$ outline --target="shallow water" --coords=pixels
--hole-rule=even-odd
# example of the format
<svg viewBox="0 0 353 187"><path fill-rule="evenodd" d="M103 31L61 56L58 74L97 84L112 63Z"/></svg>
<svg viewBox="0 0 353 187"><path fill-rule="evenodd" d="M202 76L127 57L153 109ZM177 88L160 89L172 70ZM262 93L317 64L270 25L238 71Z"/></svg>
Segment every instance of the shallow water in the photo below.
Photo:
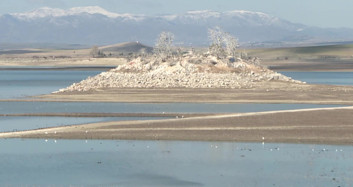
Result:
<svg viewBox="0 0 353 187"><path fill-rule="evenodd" d="M102 71L81 71L59 70L61 71L53 70L54 71L46 70L0 70L0 89L1 87L0 95L0 99L22 98L25 97L43 94L48 94L52 92L68 86L74 83L85 79L89 76L93 76L100 73Z"/></svg>
<svg viewBox="0 0 353 187"><path fill-rule="evenodd" d="M26 117L28 116L18 117L0 116L0 132L4 132L19 131L36 129L62 126L73 125L93 123L111 121L117 121L138 120L147 120L162 119L166 118L154 117L35 117Z"/></svg>
<svg viewBox="0 0 353 187"><path fill-rule="evenodd" d="M256 112L279 110L297 109L325 107L337 107L341 105L323 105L301 104L228 104L193 103L158 103L154 104L142 103L92 103L60 102L0 102L0 114L16 114L45 113L164 113L233 113ZM143 120L164 119L166 118L144 117L82 117L78 118L72 117L18 117L0 116L0 132L17 131L34 129L52 127L92 123L106 121L137 120Z"/></svg>
<svg viewBox="0 0 353 187"><path fill-rule="evenodd" d="M21 186L26 185L33 186L37 185L46 186L53 184L60 186L76 185L83 186L194 186L349 186L353 185L353 146L337 146L317 145L250 143L211 142L154 141L113 141L91 140L26 140L12 139L10 140L0 140L0 179L7 179L1 185Z"/></svg>
<svg viewBox="0 0 353 187"><path fill-rule="evenodd" d="M339 85L353 85L353 72L281 72L281 73L294 79L303 81L312 84L318 84Z"/></svg>
<svg viewBox="0 0 353 187"><path fill-rule="evenodd" d="M301 109L309 108L336 107L341 105L326 105L304 104L241 104L237 103L225 104L199 103L103 103L81 102L0 102L0 114L27 113L164 113L162 112L171 113L232 113L255 112L278 110Z"/></svg>
<svg viewBox="0 0 353 187"><path fill-rule="evenodd" d="M0 182L1 186L111 186L353 186L353 146L343 146L245 143L213 142L148 141L60 140L0 139ZM0 102L0 114L31 113L88 113L92 112L127 113L160 113L164 112L203 113L254 112L263 111L337 106L337 105L279 104L214 104L174 103L152 104L113 103L22 102ZM93 71L0 71L0 99L18 98L49 93L98 73ZM0 117L0 131L8 131L95 122L102 120L125 120L133 118L77 118L55 117ZM298 79L312 83L318 83L310 80L301 75ZM346 84L348 79L341 78L338 82ZM294 78L302 72L290 75ZM324 75L320 79L330 79ZM353 86L353 81L348 83Z"/></svg>

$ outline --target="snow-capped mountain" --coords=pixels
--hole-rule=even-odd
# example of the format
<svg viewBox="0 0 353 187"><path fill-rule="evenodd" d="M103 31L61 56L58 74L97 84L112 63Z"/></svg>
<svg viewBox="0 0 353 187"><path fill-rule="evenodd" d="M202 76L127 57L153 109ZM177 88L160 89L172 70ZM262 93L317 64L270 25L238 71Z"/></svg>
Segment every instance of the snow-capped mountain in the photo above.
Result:
<svg viewBox="0 0 353 187"><path fill-rule="evenodd" d="M23 13L19 13L9 14L19 19L33 19L49 17L63 17L79 15L86 14L94 15L94 14L98 15L102 15L111 18L127 18L134 19L141 18L141 16L136 16L129 14L119 14L110 12L100 7L96 6L90 6L86 7L76 7L66 10L55 8L45 7L37 9L33 11Z"/></svg>
<svg viewBox="0 0 353 187"><path fill-rule="evenodd" d="M347 40L353 40L353 29L325 29L313 27L292 23L264 13L239 10L220 12L206 10L200 11L190 11L183 14L175 15L149 16L129 14L121 14L110 12L100 7L93 6L91 7L77 7L66 10L46 7L29 12L21 13L7 14L0 16L0 42L13 43L69 43L92 44L109 44L130 41L139 41L146 44L153 45L158 34L163 31L169 31L174 33L176 38L176 42L185 45L208 45L207 36L208 29L217 26L237 37L241 43L260 43L269 42L273 43L300 42L321 42Z"/></svg>

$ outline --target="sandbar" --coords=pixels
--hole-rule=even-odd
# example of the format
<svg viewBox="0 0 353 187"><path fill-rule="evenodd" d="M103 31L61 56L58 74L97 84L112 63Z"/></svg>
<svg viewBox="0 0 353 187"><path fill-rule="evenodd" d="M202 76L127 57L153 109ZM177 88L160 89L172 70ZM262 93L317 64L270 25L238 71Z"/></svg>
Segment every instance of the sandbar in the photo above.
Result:
<svg viewBox="0 0 353 187"><path fill-rule="evenodd" d="M353 145L353 107L337 107L339 108L310 109L278 111L236 114L224 114L183 118L158 120L107 122L61 127L43 129L17 132L1 133L0 138L33 138L56 139L113 139L136 140L174 140L197 141L226 141L249 142L261 142L298 143L331 144Z"/></svg>

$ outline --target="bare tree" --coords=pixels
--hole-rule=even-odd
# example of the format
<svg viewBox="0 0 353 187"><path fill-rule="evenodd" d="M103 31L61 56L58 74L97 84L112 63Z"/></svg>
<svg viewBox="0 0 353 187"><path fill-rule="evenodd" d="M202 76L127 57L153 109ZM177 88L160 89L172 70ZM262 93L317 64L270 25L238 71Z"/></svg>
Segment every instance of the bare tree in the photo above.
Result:
<svg viewBox="0 0 353 187"><path fill-rule="evenodd" d="M156 42L154 49L154 53L159 57L164 58L162 59L170 57L172 55L172 51L174 36L174 34L170 32L162 32L159 36Z"/></svg>
<svg viewBox="0 0 353 187"><path fill-rule="evenodd" d="M227 55L234 57L236 56L238 44L238 40L234 37L228 33L224 33L223 40L224 43L226 48Z"/></svg>
<svg viewBox="0 0 353 187"><path fill-rule="evenodd" d="M221 58L227 55L235 57L236 53L236 50L238 46L238 42L237 39L228 33L224 32L221 28L217 27L213 28L215 29L209 29L208 34L209 40L210 38L211 44L209 49L210 51L210 53L220 58Z"/></svg>
<svg viewBox="0 0 353 187"><path fill-rule="evenodd" d="M220 57L224 56L224 50L222 45L223 41L223 31L218 27L213 28L215 29L209 29L208 32L208 36L211 42L209 49L210 53L220 58Z"/></svg>

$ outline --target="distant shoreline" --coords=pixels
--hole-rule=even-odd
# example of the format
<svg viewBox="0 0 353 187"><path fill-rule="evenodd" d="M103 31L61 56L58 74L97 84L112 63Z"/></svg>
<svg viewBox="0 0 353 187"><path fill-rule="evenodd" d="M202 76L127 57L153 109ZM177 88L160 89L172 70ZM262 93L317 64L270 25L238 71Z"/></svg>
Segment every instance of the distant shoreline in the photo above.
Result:
<svg viewBox="0 0 353 187"><path fill-rule="evenodd" d="M68 66L60 66L62 65L54 66L37 66L27 65L29 66L23 65L12 65L14 66L9 65L5 65L1 66L0 64L0 71L23 71L27 70L44 71L57 71L64 70L62 71L69 70L77 71L80 70L88 70L86 71L95 70L107 71L109 70L117 67L117 65L106 65L100 66L88 65L76 66L78 65ZM337 67L325 68L319 66L319 65L317 66L307 67L297 66L293 67L283 66L270 66L269 69L279 72L353 72L353 68L347 68L349 69L342 67L343 68Z"/></svg>

